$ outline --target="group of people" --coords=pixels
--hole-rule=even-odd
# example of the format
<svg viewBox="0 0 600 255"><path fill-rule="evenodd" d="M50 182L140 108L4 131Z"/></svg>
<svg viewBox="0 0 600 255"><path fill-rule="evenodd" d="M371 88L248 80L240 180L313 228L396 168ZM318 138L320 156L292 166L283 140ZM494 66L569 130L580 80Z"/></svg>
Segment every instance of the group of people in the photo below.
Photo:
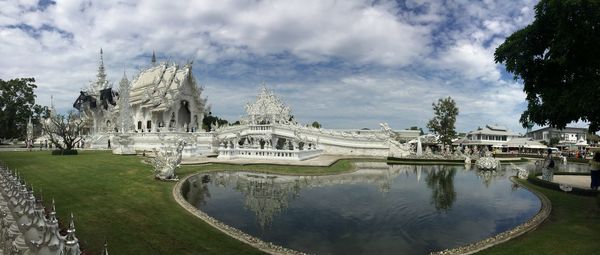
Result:
<svg viewBox="0 0 600 255"><path fill-rule="evenodd" d="M590 174L591 178L590 189L594 190L598 190L600 186L600 152L594 152L592 159L589 161L590 169ZM552 169L555 167L555 163L552 154L552 150L548 148L548 153L545 160L544 161L544 168L547 169Z"/></svg>

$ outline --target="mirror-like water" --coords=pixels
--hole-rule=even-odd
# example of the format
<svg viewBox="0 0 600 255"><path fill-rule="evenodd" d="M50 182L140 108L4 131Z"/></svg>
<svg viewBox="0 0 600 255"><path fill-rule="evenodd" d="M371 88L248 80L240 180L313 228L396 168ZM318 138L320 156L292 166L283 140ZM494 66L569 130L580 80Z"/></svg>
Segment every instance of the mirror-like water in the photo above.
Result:
<svg viewBox="0 0 600 255"><path fill-rule="evenodd" d="M539 199L531 193L513 184L507 177L515 174L512 170L492 172L483 172L460 166L429 165L425 166L405 165L388 165L384 163L358 163L358 170L352 173L324 176L288 176L242 172L221 172L197 175L189 179L182 189L184 197L193 205L213 217L260 239L300 251L319 254L425 254L430 252L459 246L481 240L512 228L528 220L537 213L541 205ZM527 168L535 167L530 163Z"/></svg>

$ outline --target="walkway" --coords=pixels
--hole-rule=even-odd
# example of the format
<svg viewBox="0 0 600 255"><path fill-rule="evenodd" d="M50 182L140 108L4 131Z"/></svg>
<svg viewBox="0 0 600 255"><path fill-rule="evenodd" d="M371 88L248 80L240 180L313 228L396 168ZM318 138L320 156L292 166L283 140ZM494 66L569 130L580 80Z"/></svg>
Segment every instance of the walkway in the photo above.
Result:
<svg viewBox="0 0 600 255"><path fill-rule="evenodd" d="M591 180L589 175L583 175L585 176L577 175L554 175L553 178L553 182L561 184L564 184L584 189L590 189L590 186Z"/></svg>
<svg viewBox="0 0 600 255"><path fill-rule="evenodd" d="M346 156L336 155L320 155L322 156L301 161L280 160L268 159L245 159L241 158L235 159L221 159L214 157L208 157L202 156L198 157L184 158L181 164L184 165L191 165L213 163L236 164L240 165L255 164L289 165L292 166L330 166L336 162L341 159L355 159L359 158L372 159L380 159L384 160L386 158L368 157Z"/></svg>

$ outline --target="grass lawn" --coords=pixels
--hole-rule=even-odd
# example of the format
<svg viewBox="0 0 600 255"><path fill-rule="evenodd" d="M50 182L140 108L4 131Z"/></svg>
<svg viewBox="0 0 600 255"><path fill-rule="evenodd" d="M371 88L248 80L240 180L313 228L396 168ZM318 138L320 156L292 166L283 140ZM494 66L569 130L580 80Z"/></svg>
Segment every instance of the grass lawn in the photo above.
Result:
<svg viewBox="0 0 600 255"><path fill-rule="evenodd" d="M99 254L105 237L108 237L110 254L256 254L260 252L219 232L180 208L171 196L172 183L154 181L150 165L142 164L140 157L113 155L109 152L85 151L77 156L51 156L49 151L39 152L0 152L0 160L5 162L13 169L18 169L27 182L33 184L37 195L42 188L47 207L52 197L56 198L58 216L65 222L70 211L75 215L77 234L84 248L95 254ZM595 198L573 196L554 191L538 188L549 197L553 205L553 210L549 220L535 231L503 245L484 251L485 254L592 254L600 251L600 213ZM309 174L329 174L353 170L351 160L342 160L330 167L303 167L260 165L243 166L220 164L197 166L185 166L177 172L181 176L200 171L219 170L250 170L288 174L296 173Z"/></svg>
<svg viewBox="0 0 600 255"><path fill-rule="evenodd" d="M521 183L526 185L531 188L540 191L550 199L552 204L552 211L548 219L532 232L523 235L506 243L485 250L480 254L600 254L600 208L596 197L588 197L572 195L562 192L548 189L536 186L524 181L520 180Z"/></svg>
<svg viewBox="0 0 600 255"><path fill-rule="evenodd" d="M42 188L46 206L50 204L52 196L56 198L57 213L65 227L68 222L68 214L74 212L77 234L83 247L94 254L100 254L104 238L108 238L110 254L260 254L255 249L229 237L194 217L179 206L172 197L171 190L175 184L155 181L149 165L142 164L139 157L113 155L109 152L83 152L77 156L51 156L49 151L43 152L0 152L0 159L13 169L17 169L28 183L32 183L36 192Z"/></svg>

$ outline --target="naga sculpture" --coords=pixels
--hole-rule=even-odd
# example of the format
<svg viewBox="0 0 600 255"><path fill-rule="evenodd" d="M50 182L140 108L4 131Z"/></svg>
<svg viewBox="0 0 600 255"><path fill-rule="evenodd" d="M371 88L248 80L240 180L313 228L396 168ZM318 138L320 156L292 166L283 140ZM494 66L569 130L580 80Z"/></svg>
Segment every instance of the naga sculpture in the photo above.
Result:
<svg viewBox="0 0 600 255"><path fill-rule="evenodd" d="M162 149L158 151L154 149L155 156L153 164L154 168L155 178L164 181L178 181L175 169L179 167L182 159L182 153L185 143L183 139L181 139L177 142L177 146L174 150L171 147Z"/></svg>

